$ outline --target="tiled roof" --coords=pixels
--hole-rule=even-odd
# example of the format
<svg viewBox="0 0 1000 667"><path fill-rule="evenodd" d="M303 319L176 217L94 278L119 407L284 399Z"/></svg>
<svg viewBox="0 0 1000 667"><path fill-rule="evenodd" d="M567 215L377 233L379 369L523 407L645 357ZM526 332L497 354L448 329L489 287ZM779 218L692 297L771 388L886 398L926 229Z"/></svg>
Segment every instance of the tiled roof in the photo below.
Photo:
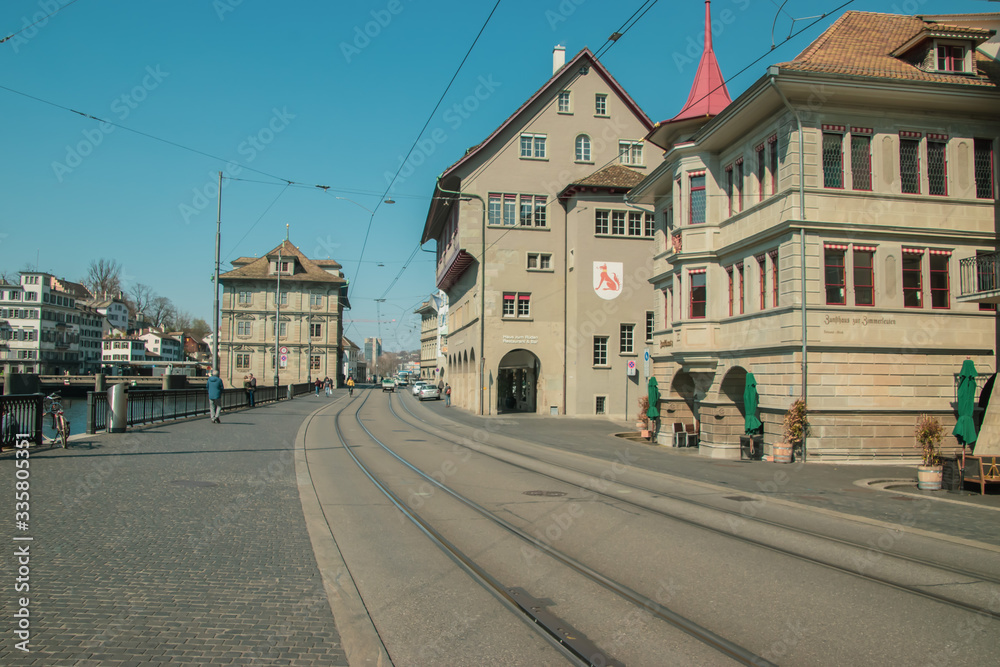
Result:
<svg viewBox="0 0 1000 667"><path fill-rule="evenodd" d="M927 71L918 67L920 56L916 47L940 32L952 37L963 36L980 43L991 35L993 31L957 26L948 26L925 21L921 17L868 12L848 11L793 60L778 65L784 70L821 72L898 80L922 81L982 86L997 86L997 82L990 79L990 74L995 72L987 57L977 53L974 60L978 70L973 74L952 74ZM898 57L891 55L908 42L913 42L914 46ZM926 39L920 39L921 33L926 33Z"/></svg>
<svg viewBox="0 0 1000 667"><path fill-rule="evenodd" d="M635 170L619 164L612 164L593 173L581 180L570 184L575 185L594 187L619 187L630 188L635 186L643 179L643 175Z"/></svg>
<svg viewBox="0 0 1000 667"><path fill-rule="evenodd" d="M220 275L220 279L264 279L273 280L277 277L270 270L269 257L276 257L280 252L283 258L296 258L298 265L296 273L289 275L282 274L282 279L287 280L341 284L347 283L344 278L329 273L318 263L305 257L290 241L286 240L262 257L252 259L247 263ZM233 262L234 267L242 260L251 258L241 258ZM325 262L330 260L319 260Z"/></svg>
<svg viewBox="0 0 1000 667"><path fill-rule="evenodd" d="M345 336L346 337L342 337L342 341L341 346L346 349L357 350L361 350L358 346Z"/></svg>
<svg viewBox="0 0 1000 667"><path fill-rule="evenodd" d="M642 181L644 177L641 173L619 164L612 164L589 175L582 179L569 184L558 194L561 199L571 197L578 192L588 189L616 189L624 191L630 189Z"/></svg>

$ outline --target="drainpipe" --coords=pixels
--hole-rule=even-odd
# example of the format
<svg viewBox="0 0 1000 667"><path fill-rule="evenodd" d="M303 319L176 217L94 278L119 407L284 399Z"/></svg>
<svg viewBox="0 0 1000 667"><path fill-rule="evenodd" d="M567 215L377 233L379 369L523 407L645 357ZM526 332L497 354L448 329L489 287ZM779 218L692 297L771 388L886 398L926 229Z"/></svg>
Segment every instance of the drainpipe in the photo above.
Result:
<svg viewBox="0 0 1000 667"><path fill-rule="evenodd" d="M440 185L440 177L438 177L436 184L437 189L443 193L456 195L460 197L468 197L478 199L482 206L481 243L482 252L480 258L481 277L480 282L480 353L479 376L479 412L481 416L485 414L484 391L484 383L485 361L484 350L485 328L485 261L486 241L485 237L486 227L486 202L479 194L447 190Z"/></svg>
<svg viewBox="0 0 1000 667"><path fill-rule="evenodd" d="M808 394L807 371L808 365L806 267L805 236L804 223L800 227L800 257L801 275L800 279L801 299L801 333L802 343L801 356L801 398L808 406ZM799 216L802 223L806 221L804 182L804 141L802 123L800 115L792 106L775 82L776 67L770 70L770 83L781 99L786 107L795 117L797 126L799 169L798 179L799 199ZM803 434L802 447L802 455L803 463L807 462L807 438Z"/></svg>

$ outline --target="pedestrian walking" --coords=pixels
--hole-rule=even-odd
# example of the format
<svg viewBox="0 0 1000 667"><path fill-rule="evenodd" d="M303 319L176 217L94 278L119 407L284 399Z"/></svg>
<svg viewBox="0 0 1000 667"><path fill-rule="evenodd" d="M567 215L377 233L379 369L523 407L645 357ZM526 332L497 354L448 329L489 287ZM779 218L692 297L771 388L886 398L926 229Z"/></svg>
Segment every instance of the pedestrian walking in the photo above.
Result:
<svg viewBox="0 0 1000 667"><path fill-rule="evenodd" d="M353 396L353 389L355 385L354 381L353 376L349 376L347 381L347 385L349 390L349 396Z"/></svg>
<svg viewBox="0 0 1000 667"><path fill-rule="evenodd" d="M451 389L450 384L446 383L444 391L445 395L445 406L450 408L451 402Z"/></svg>
<svg viewBox="0 0 1000 667"><path fill-rule="evenodd" d="M5 447L16 447L16 438L19 428L19 424L13 414L5 404L2 408L2 418L0 418L0 452Z"/></svg>
<svg viewBox="0 0 1000 667"><path fill-rule="evenodd" d="M206 384L210 406L210 418L213 423L220 423L221 403L222 392L224 388L224 384L219 375L219 373L216 369L209 378Z"/></svg>
<svg viewBox="0 0 1000 667"><path fill-rule="evenodd" d="M332 381L329 377L326 377L324 381L325 393L327 397L331 397L333 388Z"/></svg>
<svg viewBox="0 0 1000 667"><path fill-rule="evenodd" d="M251 373L244 377L244 386L248 399L248 406L252 408L255 407L254 393L255 393L257 382L256 378Z"/></svg>
<svg viewBox="0 0 1000 667"><path fill-rule="evenodd" d="M323 384L323 381L319 378L317 378L314 383L315 389L315 396L318 397L319 395L320 390Z"/></svg>

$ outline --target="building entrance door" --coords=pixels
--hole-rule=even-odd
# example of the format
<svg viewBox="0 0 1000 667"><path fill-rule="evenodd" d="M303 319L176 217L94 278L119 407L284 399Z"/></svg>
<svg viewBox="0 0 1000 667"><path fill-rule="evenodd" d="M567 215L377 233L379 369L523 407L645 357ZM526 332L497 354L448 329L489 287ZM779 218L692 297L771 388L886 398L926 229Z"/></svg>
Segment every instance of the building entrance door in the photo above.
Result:
<svg viewBox="0 0 1000 667"><path fill-rule="evenodd" d="M540 365L537 357L532 353L526 350L514 350L509 352L501 359L497 373L497 413L526 412L535 412L537 400L537 379L539 375Z"/></svg>

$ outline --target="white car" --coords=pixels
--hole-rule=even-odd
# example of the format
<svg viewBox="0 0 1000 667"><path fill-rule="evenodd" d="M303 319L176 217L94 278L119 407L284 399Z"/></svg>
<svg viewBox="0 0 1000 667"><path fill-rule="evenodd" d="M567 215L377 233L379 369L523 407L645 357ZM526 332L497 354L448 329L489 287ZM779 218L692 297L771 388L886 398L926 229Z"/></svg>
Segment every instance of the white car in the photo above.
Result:
<svg viewBox="0 0 1000 667"><path fill-rule="evenodd" d="M417 395L419 400L432 399L440 400L441 396L440 391L437 386L429 384L424 384Z"/></svg>
<svg viewBox="0 0 1000 667"><path fill-rule="evenodd" d="M417 396L421 387L425 386L427 383L423 381L418 381L413 383L412 390L412 395Z"/></svg>

